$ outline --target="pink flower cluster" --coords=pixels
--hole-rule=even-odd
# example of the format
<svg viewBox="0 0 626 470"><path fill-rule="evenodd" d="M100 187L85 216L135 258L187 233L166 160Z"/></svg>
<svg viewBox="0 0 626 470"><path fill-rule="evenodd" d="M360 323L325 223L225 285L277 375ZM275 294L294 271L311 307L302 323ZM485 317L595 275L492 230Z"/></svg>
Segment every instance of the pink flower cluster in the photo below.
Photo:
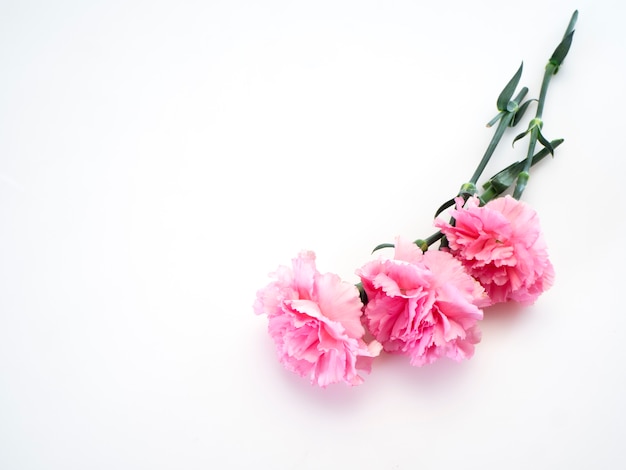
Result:
<svg viewBox="0 0 626 470"><path fill-rule="evenodd" d="M422 250L414 243L401 238L396 239L394 258L372 260L357 271L367 303L363 305L357 287L344 282L335 274L320 274L315 267L315 254L302 251L289 267L279 267L272 282L258 292L254 308L256 314L266 314L269 319L269 332L275 343L280 360L286 368L322 387L342 381L355 386L363 381L361 373L370 371L372 361L381 351L408 356L411 365L422 366L445 356L457 361L472 357L475 346L482 338L477 324L483 317L482 308L499 302L512 301L531 303L552 284L554 273L540 229L536 213L526 204L507 196L480 206L478 198L459 199L452 213L454 224L438 219L435 224L447 238L448 246L445 250ZM366 328L374 339L365 344Z"/></svg>
<svg viewBox="0 0 626 470"><path fill-rule="evenodd" d="M313 252L302 252L290 267L280 267L274 274L274 280L258 292L254 309L257 314L266 314L269 319L269 331L276 345L280 361L289 369L323 387L341 381L355 386L363 381L362 372L369 372L373 359L382 352L406 356L411 365L420 367L445 357L457 361L471 358L481 338L479 323L483 318L483 309L502 302L532 303L554 283L554 274L536 212L520 200L529 182L531 168L563 144L563 139L549 140L543 133L542 113L549 83L561 66L571 47L578 11L574 11L561 41L552 54L545 68L538 99L526 99L529 87L518 89L523 70L523 62L496 98L497 113L486 126L495 128L495 132L470 179L461 185L457 197L442 204L436 214L446 211L446 218L434 216L437 231L425 239L412 242L399 237L394 245L382 244L374 249L395 248L392 258L376 258L355 271L361 282L354 286L344 282L335 275L318 273ZM532 102L537 102L537 109L527 128L513 139L514 143L526 137L529 142L526 157L505 167L482 183L482 194L477 186L506 129L518 125Z"/></svg>
<svg viewBox="0 0 626 470"><path fill-rule="evenodd" d="M341 381L354 385L362 383L363 379L358 372L370 372L372 359L380 353L381 345L375 341L367 345L364 341L365 329L361 323L362 305L357 288L341 280L334 274L320 274L316 269L314 252L300 252L290 268L282 266L272 276L276 279L258 293L254 308L256 314L267 314L269 318L269 332L276 345L279 358L287 369L309 379L313 383L323 387Z"/></svg>
<svg viewBox="0 0 626 470"><path fill-rule="evenodd" d="M412 365L421 366L444 356L457 360L472 357L475 345L481 338L476 323L483 318L483 312L479 307L486 299L483 288L464 270L462 264L448 253L441 251L428 251L424 253L412 242L398 238L395 248L395 257L391 260L378 260L370 262L358 271L369 301L363 311L370 331L383 345L386 351L408 355Z"/></svg>
<svg viewBox="0 0 626 470"><path fill-rule="evenodd" d="M454 225L441 220L436 221L436 225L446 237L452 254L462 262L470 274L480 282L487 292L491 304L512 300L525 304L532 304L541 293L552 285L554 277L554 270L548 258L547 247L541 233L539 222L536 212L528 205L509 196L491 200L481 208L477 197L470 198L464 205L462 197L457 199L457 207L451 214L455 221Z"/></svg>

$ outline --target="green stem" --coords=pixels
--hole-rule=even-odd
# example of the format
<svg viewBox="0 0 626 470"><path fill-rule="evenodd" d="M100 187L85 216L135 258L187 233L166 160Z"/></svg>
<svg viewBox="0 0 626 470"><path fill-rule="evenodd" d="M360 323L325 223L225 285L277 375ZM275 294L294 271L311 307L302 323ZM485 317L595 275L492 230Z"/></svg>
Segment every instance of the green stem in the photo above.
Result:
<svg viewBox="0 0 626 470"><path fill-rule="evenodd" d="M526 159L524 161L524 168L520 173L518 177L516 185L514 191L513 196L516 200L520 199L527 185L529 178L529 170L531 166L532 162L532 156L533 156L538 138L538 134L539 130L537 127L533 127L531 131L527 155Z"/></svg>
<svg viewBox="0 0 626 470"><path fill-rule="evenodd" d="M535 119L530 123L534 122L530 135L529 145L524 167L518 178L514 192L513 197L518 200L520 199L528 182L530 172L529 171L532 164L532 158L541 129L542 123L542 115L548 89L552 77L556 72L558 66L549 61L545 69L538 101Z"/></svg>
<svg viewBox="0 0 626 470"><path fill-rule="evenodd" d="M541 119L546 98L547 91L552 77L554 75L556 67L551 63L548 63L545 70L544 75L542 82L539 99L537 105L536 118Z"/></svg>
<svg viewBox="0 0 626 470"><path fill-rule="evenodd" d="M470 183L475 185L480 177L502 137L506 129L510 124L513 114L511 113L505 113L500 120L497 128L479 164L471 178Z"/></svg>
<svg viewBox="0 0 626 470"><path fill-rule="evenodd" d="M498 197L503 193L518 179L523 171L525 159L510 165L489 179L483 186L485 192L480 197L482 203L486 203ZM549 148L543 148L533 156L531 165L534 165L550 154ZM563 143L564 139L557 139L549 142L554 150Z"/></svg>
<svg viewBox="0 0 626 470"><path fill-rule="evenodd" d="M553 64L547 63L541 84L541 89L537 103L537 111L534 118L531 122L533 127L530 132L530 139L528 143L528 150L524 164L524 168L518 177L513 194L513 198L520 200L530 177L530 167L532 166L533 158L539 137L539 132L541 132L543 109L546 103L546 97L552 76L555 68Z"/></svg>

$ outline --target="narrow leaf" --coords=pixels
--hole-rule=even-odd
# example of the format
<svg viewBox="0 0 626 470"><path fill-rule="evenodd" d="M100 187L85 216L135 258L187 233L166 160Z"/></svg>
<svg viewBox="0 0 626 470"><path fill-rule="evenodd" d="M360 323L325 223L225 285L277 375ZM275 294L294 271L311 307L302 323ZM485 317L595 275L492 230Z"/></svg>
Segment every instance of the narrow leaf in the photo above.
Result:
<svg viewBox="0 0 626 470"><path fill-rule="evenodd" d="M545 138L541 132L542 131L538 131L538 139L541 144L549 151L552 156L554 156L554 149L549 141Z"/></svg>
<svg viewBox="0 0 626 470"><path fill-rule="evenodd" d="M504 111L514 92L520 80L523 68L523 61L518 70L505 87L500 94L497 100L497 109L500 111Z"/></svg>
<svg viewBox="0 0 626 470"><path fill-rule="evenodd" d="M377 251L381 249L388 248L394 248L395 246L394 244L388 243L385 243L377 245L372 252L372 254Z"/></svg>
<svg viewBox="0 0 626 470"><path fill-rule="evenodd" d="M443 203L436 212L434 218L435 216L435 218L445 210L453 205L454 205L455 201L454 198L453 198Z"/></svg>
<svg viewBox="0 0 626 470"><path fill-rule="evenodd" d="M512 146L514 146L515 142L516 142L521 139L527 134L529 133L530 129L527 130L517 135L514 139L512 143Z"/></svg>
<svg viewBox="0 0 626 470"><path fill-rule="evenodd" d="M499 172L482 185L485 190L492 188L499 194L510 187L524 167L524 160L521 160L510 165ZM550 152L547 147L534 154L531 165L534 165L550 154ZM554 149L563 143L565 139L555 139L549 143L553 150Z"/></svg>
<svg viewBox="0 0 626 470"><path fill-rule="evenodd" d="M548 64L552 64L555 67L553 73L556 74L559 68L567 54L570 48L572 42L574 31L578 16L578 10L575 10L573 13L562 40L555 50L550 59Z"/></svg>
<svg viewBox="0 0 626 470"><path fill-rule="evenodd" d="M567 55L571 45L574 33L572 30L561 42L557 47L548 62L556 67L555 74L558 69Z"/></svg>
<svg viewBox="0 0 626 470"><path fill-rule="evenodd" d="M573 13L565 33L564 36L565 37L575 30L574 29L574 28L578 18L578 10L575 10Z"/></svg>
<svg viewBox="0 0 626 470"><path fill-rule="evenodd" d="M533 99L532 100L528 100L522 104L516 113L510 125L510 127L512 127L516 126L523 117L528 107L531 102L536 101L537 100Z"/></svg>

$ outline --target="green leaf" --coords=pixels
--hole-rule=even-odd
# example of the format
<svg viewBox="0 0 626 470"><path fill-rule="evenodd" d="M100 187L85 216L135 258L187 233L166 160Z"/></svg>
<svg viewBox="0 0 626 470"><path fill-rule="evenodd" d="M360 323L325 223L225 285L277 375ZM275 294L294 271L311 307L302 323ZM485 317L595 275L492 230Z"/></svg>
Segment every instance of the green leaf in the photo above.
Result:
<svg viewBox="0 0 626 470"><path fill-rule="evenodd" d="M522 102L528 92L528 88L527 87L523 87L518 94L513 100L514 102L518 104Z"/></svg>
<svg viewBox="0 0 626 470"><path fill-rule="evenodd" d="M523 68L523 61L518 70L505 87L500 94L497 100L497 108L500 112L506 110L507 105L511 98L520 80Z"/></svg>
<svg viewBox="0 0 626 470"><path fill-rule="evenodd" d="M567 55L571 45L574 33L572 30L561 42L557 47L554 52L550 58L549 63L556 67L554 73L556 74L560 66Z"/></svg>
<svg viewBox="0 0 626 470"><path fill-rule="evenodd" d="M512 146L514 146L515 142L516 142L521 139L527 134L529 133L530 129L527 129L527 130L517 135L514 139L512 143Z"/></svg>
<svg viewBox="0 0 626 470"><path fill-rule="evenodd" d="M552 156L554 156L554 149L549 141L545 138L541 132L542 131L538 131L537 134L538 139L541 144L549 151Z"/></svg>
<svg viewBox="0 0 626 470"><path fill-rule="evenodd" d="M516 113L510 125L510 127L512 127L516 126L523 117L530 103L538 100L533 99L529 100L528 100L522 104Z"/></svg>
<svg viewBox="0 0 626 470"><path fill-rule="evenodd" d="M565 33L564 36L565 37L575 30L574 29L574 28L578 18L578 10L575 10L573 13Z"/></svg>
<svg viewBox="0 0 626 470"><path fill-rule="evenodd" d="M510 181L510 173L512 173L516 170L519 170L515 174L516 176L523 167L523 162L517 162L521 164L510 167L510 171L502 174L485 183L483 186L486 190L490 189L497 194L501 194L503 192L507 190L514 180L514 176Z"/></svg>
<svg viewBox="0 0 626 470"><path fill-rule="evenodd" d="M566 56L570 48L575 30L574 30L578 17L578 10L575 10L571 18L561 42L557 47L553 53L549 61L549 64L552 64L555 68L553 73L556 74L559 68Z"/></svg>
<svg viewBox="0 0 626 470"><path fill-rule="evenodd" d="M483 189L491 193L495 197L508 189L515 181L524 168L525 160L521 160L510 165L499 172L483 184ZM551 153L547 147L533 155L531 164L534 165ZM548 143L553 150L564 142L564 139L556 139Z"/></svg>
<svg viewBox="0 0 626 470"><path fill-rule="evenodd" d="M372 253L373 253L381 249L388 248L394 248L395 246L394 244L388 243L382 243L384 244L380 244L373 249Z"/></svg>
<svg viewBox="0 0 626 470"><path fill-rule="evenodd" d="M447 201L439 207L435 214L435 218L439 215L445 210L452 206L455 202L454 198L451 199Z"/></svg>

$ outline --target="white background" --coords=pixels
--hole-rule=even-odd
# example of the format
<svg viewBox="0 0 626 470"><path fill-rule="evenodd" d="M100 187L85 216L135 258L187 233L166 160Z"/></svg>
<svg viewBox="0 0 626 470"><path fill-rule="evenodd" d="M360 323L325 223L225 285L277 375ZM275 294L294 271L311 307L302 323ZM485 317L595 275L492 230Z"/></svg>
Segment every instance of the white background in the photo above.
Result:
<svg viewBox="0 0 626 470"><path fill-rule="evenodd" d="M168 2L109 1L1 2L0 13L0 469L175 469L242 468L295 469L344 468L385 469L444 468L496 469L617 468L623 465L626 418L624 275L624 113L626 74L626 4L617 0L526 2L407 1L257 2L226 1ZM372 247L400 235L415 238L430 235L433 211L468 179L492 135L483 125L494 115L497 94L524 59L523 82L537 98L543 69L576 7L581 11L572 50L551 85L544 114L546 136L567 141L534 171L524 197L539 213L557 275L555 286L530 308L498 307L486 311L481 342L473 359L460 364L445 360L418 370L402 357L381 357L363 385L353 388L340 384L321 390L281 368L266 329L266 319L251 312L256 290L268 282L267 274L305 248L317 251L319 268L356 283L355 270L369 260ZM526 122L506 135L485 175L523 156L526 142L509 143Z"/></svg>

